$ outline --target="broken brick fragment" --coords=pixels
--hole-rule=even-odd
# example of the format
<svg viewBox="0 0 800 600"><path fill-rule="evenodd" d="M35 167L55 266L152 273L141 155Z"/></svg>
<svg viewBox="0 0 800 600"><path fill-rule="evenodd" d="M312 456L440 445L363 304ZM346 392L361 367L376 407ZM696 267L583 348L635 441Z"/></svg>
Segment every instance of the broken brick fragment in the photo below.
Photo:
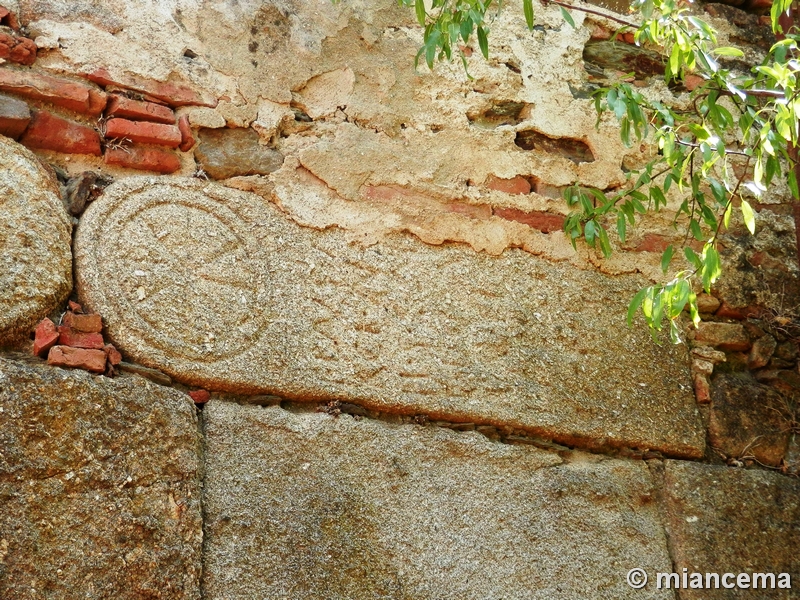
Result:
<svg viewBox="0 0 800 600"><path fill-rule="evenodd" d="M19 22L15 14L5 7L0 6L0 25L4 25L10 28L15 31L19 31L20 27Z"/></svg>
<svg viewBox="0 0 800 600"><path fill-rule="evenodd" d="M79 368L96 373L103 373L106 369L106 354L103 350L75 348L61 345L55 345L50 350L47 359L48 364L55 366Z"/></svg>
<svg viewBox="0 0 800 600"><path fill-rule="evenodd" d="M189 391L189 395L196 404L203 404L209 401L210 397L210 393L204 389Z"/></svg>
<svg viewBox="0 0 800 600"><path fill-rule="evenodd" d="M104 341L101 333L90 333L75 331L67 326L62 325L58 327L59 334L59 345L68 346L75 348L96 349L102 349L104 346Z"/></svg>
<svg viewBox="0 0 800 600"><path fill-rule="evenodd" d="M100 314L77 314L68 311L64 316L62 323L63 326L70 328L74 331L88 333L98 333L102 331L102 319Z"/></svg>
<svg viewBox="0 0 800 600"><path fill-rule="evenodd" d="M59 340L59 333L54 322L48 318L44 318L37 326L35 330L35 336L33 348L33 355L40 357L44 357L47 353Z"/></svg>
<svg viewBox="0 0 800 600"><path fill-rule="evenodd" d="M154 148L133 147L122 149L108 149L103 157L106 164L120 166L140 170L152 171L165 174L172 173L180 169L180 160L174 153Z"/></svg>
<svg viewBox="0 0 800 600"><path fill-rule="evenodd" d="M694 374L694 389L697 403L704 404L708 404L711 400L710 384L706 375L700 373Z"/></svg>
<svg viewBox="0 0 800 600"><path fill-rule="evenodd" d="M175 124L175 115L173 110L166 106L157 103L135 100L115 94L111 96L107 109L107 116L127 119L139 121L145 121L166 124Z"/></svg>
<svg viewBox="0 0 800 600"><path fill-rule="evenodd" d="M116 366L120 364L122 360L121 353L111 344L105 344L103 349L106 354L108 361L111 365Z"/></svg>
<svg viewBox="0 0 800 600"><path fill-rule="evenodd" d="M70 300L68 303L68 307L71 312L76 313L82 314L83 312L82 306L78 303Z"/></svg>
<svg viewBox="0 0 800 600"><path fill-rule="evenodd" d="M133 142L160 145L176 148L181 144L182 138L181 133L177 126L157 123L138 121L132 121L127 119L113 118L107 122L105 136L109 138L126 138Z"/></svg>
<svg viewBox="0 0 800 600"><path fill-rule="evenodd" d="M181 134L181 141L179 148L182 152L186 152L192 148L195 144L195 140L192 133L188 117L187 115L182 115L178 121L178 127Z"/></svg>
<svg viewBox="0 0 800 600"><path fill-rule="evenodd" d="M499 178L491 175L486 182L486 187L489 189L503 192L511 194L527 194L531 192L531 186L529 181L525 178L519 175L508 179Z"/></svg>
<svg viewBox="0 0 800 600"><path fill-rule="evenodd" d="M70 154L86 154L100 156L101 152L99 135L94 129L57 116L45 111L33 111L32 121L19 141L28 148L48 150Z"/></svg>

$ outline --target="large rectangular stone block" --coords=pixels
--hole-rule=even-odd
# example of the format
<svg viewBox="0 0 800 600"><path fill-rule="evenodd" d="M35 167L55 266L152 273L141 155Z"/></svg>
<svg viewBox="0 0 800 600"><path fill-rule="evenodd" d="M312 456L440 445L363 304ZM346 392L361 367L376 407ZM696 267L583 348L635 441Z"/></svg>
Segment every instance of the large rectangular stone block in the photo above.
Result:
<svg viewBox="0 0 800 600"><path fill-rule="evenodd" d="M114 379L0 358L0 598L14 600L33 598L100 600L140 600L144 598L199 600L202 530L200 502L200 440L194 406L188 396L134 376Z"/></svg>
<svg viewBox="0 0 800 600"><path fill-rule="evenodd" d="M204 410L207 458L204 588L206 600L301 599L432 599L499 598L555 600L673 599L671 590L633 590L625 581L630 568L643 568L650 572L672 570L651 478L645 463L578 455L568 460L538 449L492 442L478 433L356 419L346 415L335 418L323 413L294 413L275 407L244 406L212 400Z"/></svg>

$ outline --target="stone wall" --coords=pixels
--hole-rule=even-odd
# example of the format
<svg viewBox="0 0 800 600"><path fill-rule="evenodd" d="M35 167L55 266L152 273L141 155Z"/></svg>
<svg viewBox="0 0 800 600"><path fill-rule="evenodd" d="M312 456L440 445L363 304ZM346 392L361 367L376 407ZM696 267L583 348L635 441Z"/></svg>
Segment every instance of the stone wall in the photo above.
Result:
<svg viewBox="0 0 800 600"><path fill-rule="evenodd" d="M799 281L794 228L784 188L761 200L756 237L735 225L722 241L730 275L700 301L703 321L684 346L654 343L643 325L625 327L626 304L637 288L661 277L660 251L682 237L662 214L653 215L608 259L565 238L562 189L577 182L609 190L626 185L626 172L646 160L647 147L624 148L612 118L596 124L590 91L630 70L643 92L684 105L691 90L664 86L657 56L635 47L605 19L576 13L574 29L551 7L540 7L534 32L523 29L516 5L504 8L492 29L490 61L469 57L469 79L459 64L412 68L421 35L410 14L390 1L142 2L8 1L0 10L0 416L0 598L723 598L729 590L658 589L656 572L776 573L800 578L800 460ZM770 38L759 18L727 6L707 5L707 16L754 61ZM652 578L643 591L630 588L625 575L642 567ZM751 597L795 598L797 591L774 589Z"/></svg>

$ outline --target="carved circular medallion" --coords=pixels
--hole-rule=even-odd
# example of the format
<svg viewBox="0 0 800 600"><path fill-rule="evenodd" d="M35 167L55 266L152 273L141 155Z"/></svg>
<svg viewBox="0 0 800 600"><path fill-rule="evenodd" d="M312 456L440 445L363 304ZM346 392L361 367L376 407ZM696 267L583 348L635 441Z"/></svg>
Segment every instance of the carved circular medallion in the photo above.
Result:
<svg viewBox="0 0 800 600"><path fill-rule="evenodd" d="M267 319L267 275L259 266L259 244L253 235L249 215L222 193L213 194L197 185L156 184L144 185L122 196L109 187L109 197L99 201L81 224L77 244L79 285L88 305L102 313L112 337L125 349L145 344L167 356L205 362L214 362L234 357L255 344Z"/></svg>

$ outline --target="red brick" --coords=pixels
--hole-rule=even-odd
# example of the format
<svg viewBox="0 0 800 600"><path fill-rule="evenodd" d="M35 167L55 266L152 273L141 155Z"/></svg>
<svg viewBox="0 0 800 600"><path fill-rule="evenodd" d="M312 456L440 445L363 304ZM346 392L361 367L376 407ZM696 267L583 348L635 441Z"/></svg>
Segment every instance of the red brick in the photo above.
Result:
<svg viewBox="0 0 800 600"><path fill-rule="evenodd" d="M563 228L565 217L561 215L538 211L526 212L512 208L495 208L494 214L504 219L519 222L546 233L562 230Z"/></svg>
<svg viewBox="0 0 800 600"><path fill-rule="evenodd" d="M102 319L100 314L76 314L71 312L66 312L62 321L63 326L68 327L77 332L92 333L100 333L102 330Z"/></svg>
<svg viewBox="0 0 800 600"><path fill-rule="evenodd" d="M206 106L214 108L217 104L217 100L208 95L204 96L192 89L187 87L167 82L160 82L131 75L114 78L107 69L101 68L87 75L89 80L104 86L116 86L146 94L163 101L173 107L194 105L195 106Z"/></svg>
<svg viewBox="0 0 800 600"><path fill-rule="evenodd" d="M45 111L33 111L33 117L29 126L20 139L20 143L30 148L49 150L70 154L88 154L101 156L100 139L99 134L92 128L62 118Z"/></svg>
<svg viewBox="0 0 800 600"><path fill-rule="evenodd" d="M210 397L210 393L206 390L202 389L197 389L199 390L190 391L189 394L193 401L197 404L203 404L209 401Z"/></svg>
<svg viewBox="0 0 800 600"><path fill-rule="evenodd" d="M531 192L531 186L529 181L523 177L518 175L509 179L503 179L491 176L487 179L486 186L489 189L495 190L511 194L527 194Z"/></svg>
<svg viewBox="0 0 800 600"><path fill-rule="evenodd" d="M26 103L20 100L3 95L0 95L0 134L4 135L13 139L17 140L27 127L31 119L30 111Z"/></svg>
<svg viewBox="0 0 800 600"><path fill-rule="evenodd" d="M194 139L187 115L182 115L178 121L178 127L180 131L182 139L179 149L184 152L189 151L195 144L195 139Z"/></svg>
<svg viewBox="0 0 800 600"><path fill-rule="evenodd" d="M122 360L121 353L111 344L105 344L103 349L106 354L108 361L111 365L116 366L120 364Z"/></svg>
<svg viewBox="0 0 800 600"><path fill-rule="evenodd" d="M68 303L69 310L75 313L82 314L83 312L82 306L76 302L70 300Z"/></svg>
<svg viewBox="0 0 800 600"><path fill-rule="evenodd" d="M74 348L66 346L58 345L50 349L47 360L48 364L55 366L80 368L91 372L102 373L106 370L106 354L103 350Z"/></svg>
<svg viewBox="0 0 800 600"><path fill-rule="evenodd" d="M102 349L104 345L103 336L99 333L90 333L74 331L68 326L62 325L58 327L59 334L59 344L76 348L95 349Z"/></svg>
<svg viewBox="0 0 800 600"><path fill-rule="evenodd" d="M109 138L126 138L133 142L160 145L176 148L182 143L181 133L177 126L149 122L133 121L125 119L115 118L107 121L105 136Z"/></svg>
<svg viewBox="0 0 800 600"><path fill-rule="evenodd" d="M48 318L44 318L37 326L35 332L33 351L34 356L44 357L51 347L52 347L58 342L59 334L54 322Z"/></svg>
<svg viewBox="0 0 800 600"><path fill-rule="evenodd" d="M125 149L111 149L106 151L104 159L106 164L116 165L139 170L152 171L165 174L173 173L180 169L180 160L174 153L155 148L132 147Z"/></svg>
<svg viewBox="0 0 800 600"><path fill-rule="evenodd" d="M81 113L95 116L100 114L105 104L105 93L90 86L63 79L38 74L28 71L19 71L0 67L0 89L18 94L34 100L46 101L58 106Z"/></svg>
<svg viewBox="0 0 800 600"><path fill-rule="evenodd" d="M166 124L175 124L175 115L173 110L166 106L154 103L135 100L122 96L116 95L112 95L108 104L107 116L124 118L134 120L147 121Z"/></svg>

